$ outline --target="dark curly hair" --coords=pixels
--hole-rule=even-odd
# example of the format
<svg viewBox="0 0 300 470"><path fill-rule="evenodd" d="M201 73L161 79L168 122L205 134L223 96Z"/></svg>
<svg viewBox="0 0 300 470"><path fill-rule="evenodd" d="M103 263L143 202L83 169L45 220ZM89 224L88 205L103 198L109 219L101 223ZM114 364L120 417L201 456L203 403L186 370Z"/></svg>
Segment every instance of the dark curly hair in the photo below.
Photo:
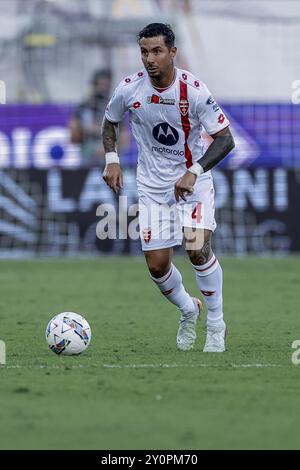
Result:
<svg viewBox="0 0 300 470"><path fill-rule="evenodd" d="M150 38L158 36L164 36L165 45L170 49L170 48L174 46L175 42L175 36L173 31L170 25L169 24L159 23L151 23L146 26L138 33L137 38L138 44L142 38Z"/></svg>

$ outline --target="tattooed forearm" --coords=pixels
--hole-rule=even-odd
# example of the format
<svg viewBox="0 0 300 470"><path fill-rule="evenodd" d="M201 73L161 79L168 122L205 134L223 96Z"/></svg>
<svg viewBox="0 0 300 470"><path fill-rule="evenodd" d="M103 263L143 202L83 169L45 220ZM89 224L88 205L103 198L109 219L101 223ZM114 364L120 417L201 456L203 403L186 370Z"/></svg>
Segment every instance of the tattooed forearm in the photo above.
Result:
<svg viewBox="0 0 300 470"><path fill-rule="evenodd" d="M102 140L104 148L106 153L109 152L116 152L116 147L118 135L118 124L116 123L112 123L105 118L103 119L102 128Z"/></svg>
<svg viewBox="0 0 300 470"><path fill-rule="evenodd" d="M203 157L198 160L198 162L206 172L217 165L220 161L224 159L227 155L235 146L234 140L228 127L225 129L221 131L214 135L214 140L205 153Z"/></svg>

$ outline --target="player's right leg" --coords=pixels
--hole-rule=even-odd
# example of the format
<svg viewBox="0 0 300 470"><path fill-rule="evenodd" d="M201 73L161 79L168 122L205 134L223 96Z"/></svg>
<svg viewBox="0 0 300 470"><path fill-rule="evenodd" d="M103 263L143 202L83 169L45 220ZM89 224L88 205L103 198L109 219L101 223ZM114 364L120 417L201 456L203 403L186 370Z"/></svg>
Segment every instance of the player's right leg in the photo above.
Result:
<svg viewBox="0 0 300 470"><path fill-rule="evenodd" d="M145 251L144 253L150 274L151 278L164 296L168 300L178 308L181 314L177 336L177 347L182 350L188 350L192 348L196 339L196 323L201 311L202 307L200 300L191 297L185 290L181 274L171 260L172 256L172 248L167 248L150 251Z"/></svg>

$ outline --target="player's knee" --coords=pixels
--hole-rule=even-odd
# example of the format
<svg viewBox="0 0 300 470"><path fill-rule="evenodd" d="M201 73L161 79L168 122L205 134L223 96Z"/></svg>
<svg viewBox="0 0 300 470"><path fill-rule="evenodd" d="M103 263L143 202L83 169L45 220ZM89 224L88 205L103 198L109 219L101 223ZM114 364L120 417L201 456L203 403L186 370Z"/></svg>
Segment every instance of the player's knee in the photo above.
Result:
<svg viewBox="0 0 300 470"><path fill-rule="evenodd" d="M197 266L198 265L202 265L206 264L209 260L211 256L211 249L209 245L209 249L205 246L200 249L196 250L192 250L188 251L188 255L192 264Z"/></svg>
<svg viewBox="0 0 300 470"><path fill-rule="evenodd" d="M162 277L166 274L167 274L170 269L170 263L169 259L165 259L162 257L155 257L151 256L146 258L148 267L150 273L154 278L158 278Z"/></svg>
<svg viewBox="0 0 300 470"><path fill-rule="evenodd" d="M157 279L162 277L167 274L170 268L169 266L165 264L157 263L158 264L152 263L154 264L148 264L148 268L151 275L153 277Z"/></svg>

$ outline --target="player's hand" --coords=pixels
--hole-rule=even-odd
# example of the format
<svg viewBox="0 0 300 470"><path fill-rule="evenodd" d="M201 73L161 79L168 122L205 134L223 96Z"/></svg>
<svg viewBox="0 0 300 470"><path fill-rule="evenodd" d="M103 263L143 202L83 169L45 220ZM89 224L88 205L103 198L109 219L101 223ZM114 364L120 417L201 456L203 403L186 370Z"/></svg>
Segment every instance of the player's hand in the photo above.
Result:
<svg viewBox="0 0 300 470"><path fill-rule="evenodd" d="M111 163L107 165L106 166L102 174L103 179L109 187L113 189L113 191L117 194L119 190L119 189L123 187L123 181L121 168L119 164L117 163Z"/></svg>
<svg viewBox="0 0 300 470"><path fill-rule="evenodd" d="M192 173L188 171L186 171L186 173L176 182L175 187L175 191L174 189L176 201L180 201L180 198L186 201L186 197L184 197L188 194L192 194L193 192L193 187L196 181L197 176Z"/></svg>

